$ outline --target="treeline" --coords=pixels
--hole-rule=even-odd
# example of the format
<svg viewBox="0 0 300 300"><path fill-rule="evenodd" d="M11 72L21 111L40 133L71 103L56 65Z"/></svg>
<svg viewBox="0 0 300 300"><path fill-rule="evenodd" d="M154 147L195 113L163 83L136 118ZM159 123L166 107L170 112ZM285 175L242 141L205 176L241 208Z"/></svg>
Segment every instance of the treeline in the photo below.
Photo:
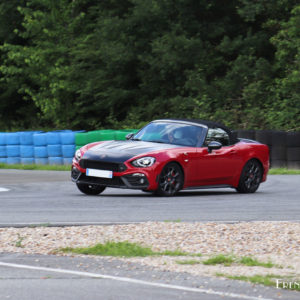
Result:
<svg viewBox="0 0 300 300"><path fill-rule="evenodd" d="M221 121L232 128L300 130L300 9L299 0L230 0L100 0L0 0L0 130L54 128L87 129L138 127L150 120L157 118L197 118Z"/></svg>

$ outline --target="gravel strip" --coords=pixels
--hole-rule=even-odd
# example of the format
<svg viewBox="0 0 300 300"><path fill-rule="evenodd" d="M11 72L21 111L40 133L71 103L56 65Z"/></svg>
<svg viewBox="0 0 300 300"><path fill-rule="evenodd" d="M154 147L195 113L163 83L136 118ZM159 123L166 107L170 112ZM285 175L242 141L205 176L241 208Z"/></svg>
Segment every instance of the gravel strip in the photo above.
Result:
<svg viewBox="0 0 300 300"><path fill-rule="evenodd" d="M292 276L300 279L300 223L292 222L245 222L230 224L217 223L153 222L147 222L140 224L97 226L61 227L11 228L0 228L0 252L19 252L27 254L53 254L53 251L63 247L85 247L108 241L126 241L138 243L145 246L150 246L154 251L179 250L190 253L200 253L204 256L200 258L192 257L193 261L198 259L200 263L195 265L179 265L175 261L192 259L188 257L152 257L123 259L155 267L159 269L180 272L188 272L194 275L213 275L220 273L235 275L245 275L249 276L257 274L263 275L270 274L276 274L282 276ZM201 261L215 254L233 254L239 257L244 256L252 256L264 262L271 262L281 266L281 268L275 267L271 268L255 267L250 267L234 264L228 267L222 265L210 266L203 265ZM57 254L61 255L71 255L69 254Z"/></svg>

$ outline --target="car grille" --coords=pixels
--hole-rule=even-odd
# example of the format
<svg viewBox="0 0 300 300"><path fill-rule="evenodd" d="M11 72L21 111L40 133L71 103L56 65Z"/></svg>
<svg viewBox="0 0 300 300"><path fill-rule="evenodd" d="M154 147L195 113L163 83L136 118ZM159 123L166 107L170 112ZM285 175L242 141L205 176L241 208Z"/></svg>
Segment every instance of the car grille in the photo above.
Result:
<svg viewBox="0 0 300 300"><path fill-rule="evenodd" d="M108 186L115 187L113 186L120 187L125 187L125 185L121 178L119 177L114 177L111 179L106 178L102 178L87 176L84 174L82 174L79 178L78 182L85 183L96 184Z"/></svg>
<svg viewBox="0 0 300 300"><path fill-rule="evenodd" d="M116 172L122 172L126 170L127 169L125 165L122 163L115 163L109 162L97 161L85 159L81 159L79 164L80 164L81 167L85 169L88 168L98 169L103 170L108 170Z"/></svg>

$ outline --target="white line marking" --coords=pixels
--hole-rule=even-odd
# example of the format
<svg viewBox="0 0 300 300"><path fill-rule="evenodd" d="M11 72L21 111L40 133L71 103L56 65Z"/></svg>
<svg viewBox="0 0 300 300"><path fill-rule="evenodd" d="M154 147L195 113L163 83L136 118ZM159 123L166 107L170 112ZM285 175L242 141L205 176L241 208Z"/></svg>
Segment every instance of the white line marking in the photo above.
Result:
<svg viewBox="0 0 300 300"><path fill-rule="evenodd" d="M0 192L5 192L9 191L9 189L3 188L0 187Z"/></svg>
<svg viewBox="0 0 300 300"><path fill-rule="evenodd" d="M202 293L213 295L218 295L218 296L235 298L251 300L274 300L272 299L245 295L241 294L231 293L216 291L209 289L205 289L188 287L168 284L158 283L141 280L124 277L119 277L108 275L87 272L75 271L64 269L51 268L45 267L41 267L26 265L10 263L0 262L0 266L14 268L33 270L60 273L69 274L87 277L107 279L136 284L144 285L162 288L172 289L185 291L189 292Z"/></svg>

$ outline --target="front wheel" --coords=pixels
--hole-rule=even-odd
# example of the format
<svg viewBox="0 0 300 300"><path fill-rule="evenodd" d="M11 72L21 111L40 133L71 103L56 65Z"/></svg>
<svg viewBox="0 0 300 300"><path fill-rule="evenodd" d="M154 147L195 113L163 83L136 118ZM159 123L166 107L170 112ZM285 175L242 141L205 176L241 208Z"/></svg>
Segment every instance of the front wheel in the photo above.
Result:
<svg viewBox="0 0 300 300"><path fill-rule="evenodd" d="M238 192L243 193L254 193L258 188L261 182L263 173L262 167L258 161L254 159L252 159L246 163L242 171L241 175L237 189Z"/></svg>
<svg viewBox="0 0 300 300"><path fill-rule="evenodd" d="M76 184L79 190L83 193L87 195L97 195L101 193L105 190L106 187L104 186L100 186L91 184L77 183Z"/></svg>
<svg viewBox="0 0 300 300"><path fill-rule="evenodd" d="M159 177L159 181L158 185L157 194L161 196L173 196L183 187L184 179L183 173L180 167L177 163L168 163L163 169Z"/></svg>

